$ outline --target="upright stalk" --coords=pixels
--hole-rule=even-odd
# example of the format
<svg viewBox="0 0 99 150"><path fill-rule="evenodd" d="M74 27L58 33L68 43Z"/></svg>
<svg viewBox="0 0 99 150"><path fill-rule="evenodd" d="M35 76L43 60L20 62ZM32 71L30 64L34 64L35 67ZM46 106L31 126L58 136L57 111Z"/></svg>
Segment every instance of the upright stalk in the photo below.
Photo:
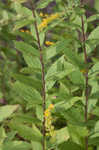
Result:
<svg viewBox="0 0 99 150"><path fill-rule="evenodd" d="M85 76L85 122L87 122L88 118L88 69L86 69ZM88 63L87 58L87 54L85 42L86 42L86 35L84 31L85 31L84 28L84 20L83 16L81 16L82 30L82 34L83 42L82 40L84 54L84 60L86 65ZM88 136L86 136L85 139L85 150L88 150ZM83 0L82 1L83 3Z"/></svg>
<svg viewBox="0 0 99 150"><path fill-rule="evenodd" d="M45 121L45 117L44 113L46 109L46 99L45 84L45 69L43 60L42 49L40 42L39 32L38 29L36 18L35 11L31 0L32 12L33 16L35 20L34 24L36 33L37 40L38 44L38 48L40 52L40 59L42 70L42 93L43 107L43 125L42 123L43 129L43 140L42 144L43 146L43 150L47 149L45 147L46 132Z"/></svg>

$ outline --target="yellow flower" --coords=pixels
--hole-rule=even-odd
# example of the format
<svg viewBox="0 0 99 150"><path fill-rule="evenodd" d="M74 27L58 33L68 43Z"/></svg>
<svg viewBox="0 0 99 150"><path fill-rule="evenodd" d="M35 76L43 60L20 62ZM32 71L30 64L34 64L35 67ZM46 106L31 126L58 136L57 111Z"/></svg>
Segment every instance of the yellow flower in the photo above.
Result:
<svg viewBox="0 0 99 150"><path fill-rule="evenodd" d="M79 71L83 73L85 74L87 71L86 69L82 69L82 70Z"/></svg>
<svg viewBox="0 0 99 150"><path fill-rule="evenodd" d="M59 17L59 14L57 13L53 14L52 14L46 18L48 23L52 22L54 20Z"/></svg>
<svg viewBox="0 0 99 150"><path fill-rule="evenodd" d="M50 111L47 109L44 113L45 118L46 117L50 116Z"/></svg>
<svg viewBox="0 0 99 150"><path fill-rule="evenodd" d="M54 105L52 104L50 104L49 107L50 110L54 108Z"/></svg>
<svg viewBox="0 0 99 150"><path fill-rule="evenodd" d="M46 17L48 17L48 14L43 15Z"/></svg>
<svg viewBox="0 0 99 150"><path fill-rule="evenodd" d="M25 32L29 34L30 34L32 33L28 30L25 30L21 29L20 32Z"/></svg>
<svg viewBox="0 0 99 150"><path fill-rule="evenodd" d="M50 17L48 17L49 22L50 21L51 21L59 17L59 14L57 13L53 14L52 13Z"/></svg>
<svg viewBox="0 0 99 150"><path fill-rule="evenodd" d="M48 108L48 109L45 110L44 115L46 117L50 117L51 116L51 112L50 112L54 107L53 103L52 105L51 103Z"/></svg>
<svg viewBox="0 0 99 150"><path fill-rule="evenodd" d="M45 16L44 15L41 11L39 15L41 16L39 17L41 17Z"/></svg>
<svg viewBox="0 0 99 150"><path fill-rule="evenodd" d="M20 31L21 32L25 32L22 28Z"/></svg>
<svg viewBox="0 0 99 150"><path fill-rule="evenodd" d="M48 110L47 108L44 114L45 118L45 124L46 132L46 136L53 136L54 134L54 126L52 124L53 119L51 115L51 108L52 110L54 106L52 105L54 104L50 104L48 108Z"/></svg>
<svg viewBox="0 0 99 150"><path fill-rule="evenodd" d="M56 14L52 14L49 16L46 15L46 18L43 19L42 22L38 27L40 30L46 27L47 27L47 25L60 16L58 13L54 13Z"/></svg>
<svg viewBox="0 0 99 150"><path fill-rule="evenodd" d="M45 41L45 44L48 46L55 44L53 43L55 42Z"/></svg>
<svg viewBox="0 0 99 150"><path fill-rule="evenodd" d="M44 18L42 22L39 26L39 29L42 29L46 27L47 25L47 20L45 19Z"/></svg>
<svg viewBox="0 0 99 150"><path fill-rule="evenodd" d="M30 34L32 33L28 30L24 31L29 34Z"/></svg>

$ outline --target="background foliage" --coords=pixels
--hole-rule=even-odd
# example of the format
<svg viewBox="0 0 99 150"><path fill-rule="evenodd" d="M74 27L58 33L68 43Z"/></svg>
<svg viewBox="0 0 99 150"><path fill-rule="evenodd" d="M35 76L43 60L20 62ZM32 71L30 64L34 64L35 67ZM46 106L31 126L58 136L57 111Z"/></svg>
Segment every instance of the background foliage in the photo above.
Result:
<svg viewBox="0 0 99 150"><path fill-rule="evenodd" d="M81 4L81 0L55 0L57 1L49 0L32 1L20 0L9 0L7 1L0 1L0 76L0 150L63 150L67 149L74 150L99 150L99 72L99 0L91 1L85 1ZM87 53L87 63L85 60L84 46ZM88 82L86 86L86 75L88 75ZM86 97L88 97L88 104L86 104ZM36 27L38 31L39 35L37 36ZM35 13L35 18L33 15L33 9ZM85 115L87 109L87 120ZM86 147L86 142L87 140L88 147ZM44 130L46 131L46 135L44 135ZM38 41L38 36L39 36L40 41ZM44 100L44 93L46 98ZM44 80L42 77L44 74ZM86 93L86 88L87 90L87 96Z"/></svg>

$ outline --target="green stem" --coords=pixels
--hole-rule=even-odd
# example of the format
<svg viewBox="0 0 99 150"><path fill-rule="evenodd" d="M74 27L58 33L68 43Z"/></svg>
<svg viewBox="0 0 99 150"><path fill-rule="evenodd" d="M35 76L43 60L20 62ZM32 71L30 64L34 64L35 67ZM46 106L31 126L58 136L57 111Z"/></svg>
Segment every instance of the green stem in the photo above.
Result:
<svg viewBox="0 0 99 150"><path fill-rule="evenodd" d="M87 122L88 118L88 70L87 68L85 75L85 124ZM86 42L86 35L84 31L84 20L83 16L81 16L82 30L83 43L82 41L83 45L84 56L85 64L87 64L88 63L87 58L87 54L85 42ZM88 150L88 136L86 136L85 139L85 150Z"/></svg>
<svg viewBox="0 0 99 150"><path fill-rule="evenodd" d="M35 20L34 24L37 38L38 46L40 53L40 60L42 68L42 92L43 106L43 141L42 146L43 144L43 150L47 149L45 147L46 133L45 121L45 117L44 113L46 109L46 99L45 84L45 69L43 60L42 49L40 42L39 32L38 29L37 23ZM36 20L36 17L34 9L32 2L31 1L32 7L32 11L34 19Z"/></svg>

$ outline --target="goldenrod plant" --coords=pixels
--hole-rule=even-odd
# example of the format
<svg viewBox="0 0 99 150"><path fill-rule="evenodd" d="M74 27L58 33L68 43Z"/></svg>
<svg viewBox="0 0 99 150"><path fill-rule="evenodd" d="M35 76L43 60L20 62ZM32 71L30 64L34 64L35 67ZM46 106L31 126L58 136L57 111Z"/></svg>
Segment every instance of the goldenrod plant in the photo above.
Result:
<svg viewBox="0 0 99 150"><path fill-rule="evenodd" d="M99 0L87 1L89 0L37 0L39 1L31 0L13 0L3 1L0 1L0 80L0 150L75 150L99 150L99 71Z"/></svg>

